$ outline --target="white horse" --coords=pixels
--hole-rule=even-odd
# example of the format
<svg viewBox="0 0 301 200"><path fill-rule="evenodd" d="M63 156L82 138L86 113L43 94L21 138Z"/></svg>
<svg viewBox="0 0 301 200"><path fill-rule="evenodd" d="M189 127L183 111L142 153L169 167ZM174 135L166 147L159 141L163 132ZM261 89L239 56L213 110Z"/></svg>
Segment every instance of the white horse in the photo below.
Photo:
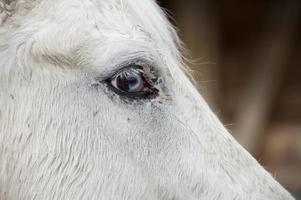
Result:
<svg viewBox="0 0 301 200"><path fill-rule="evenodd" d="M281 186L231 136L208 107L186 75L181 52L180 42L175 31L163 13L153 0L0 0L1 17L0 34L0 200L7 200L98 200L197 200L235 199L240 200L276 200L293 199L287 191Z"/></svg>

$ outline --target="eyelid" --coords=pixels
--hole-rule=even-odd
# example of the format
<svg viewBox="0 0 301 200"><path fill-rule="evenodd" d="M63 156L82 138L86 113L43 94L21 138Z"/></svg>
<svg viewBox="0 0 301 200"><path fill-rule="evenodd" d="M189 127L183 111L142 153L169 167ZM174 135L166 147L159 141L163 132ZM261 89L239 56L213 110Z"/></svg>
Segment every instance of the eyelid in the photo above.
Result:
<svg viewBox="0 0 301 200"><path fill-rule="evenodd" d="M131 73L129 72L140 73L144 73L143 68L143 66L131 64L130 65L123 68L122 68L114 73L111 77L111 79L114 79L115 78L122 73L127 73L125 72Z"/></svg>
<svg viewBox="0 0 301 200"><path fill-rule="evenodd" d="M151 61L144 59L139 58L138 60L137 58L132 60L124 62L118 65L113 66L108 70L104 71L97 75L96 80L97 81L101 82L105 82L109 79L115 76L119 73L127 68L129 68L132 66L140 66L148 68L153 74L154 76L158 77L159 71L156 64L152 61Z"/></svg>

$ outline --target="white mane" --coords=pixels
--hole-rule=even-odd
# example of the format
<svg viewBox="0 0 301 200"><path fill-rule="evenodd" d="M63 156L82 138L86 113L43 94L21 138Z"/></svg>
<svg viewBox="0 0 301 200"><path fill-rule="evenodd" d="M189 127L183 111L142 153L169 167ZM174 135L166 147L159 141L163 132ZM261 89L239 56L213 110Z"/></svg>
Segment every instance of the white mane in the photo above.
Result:
<svg viewBox="0 0 301 200"><path fill-rule="evenodd" d="M10 1L0 0L0 200L35 199L73 199L112 199L116 200L131 199L180 199L190 200L197 199L276 199L293 199L230 135L209 108L185 74L185 66L182 61L180 42L175 31L160 8L151 0L22 0ZM134 64L143 65L153 68L163 82L156 98L144 100L124 100L123 96L113 92L101 82L122 67Z"/></svg>

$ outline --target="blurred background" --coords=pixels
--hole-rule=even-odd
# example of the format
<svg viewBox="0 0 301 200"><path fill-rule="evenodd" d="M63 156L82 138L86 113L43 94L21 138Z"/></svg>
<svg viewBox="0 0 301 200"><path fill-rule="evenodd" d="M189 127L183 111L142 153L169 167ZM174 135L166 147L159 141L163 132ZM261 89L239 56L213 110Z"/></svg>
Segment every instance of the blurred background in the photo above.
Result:
<svg viewBox="0 0 301 200"><path fill-rule="evenodd" d="M184 0L159 0L159 4L169 13L174 24L179 29L179 33L188 50L188 57L191 61L190 66L199 90L214 111L233 135L267 170L298 199L301 199L301 0Z"/></svg>

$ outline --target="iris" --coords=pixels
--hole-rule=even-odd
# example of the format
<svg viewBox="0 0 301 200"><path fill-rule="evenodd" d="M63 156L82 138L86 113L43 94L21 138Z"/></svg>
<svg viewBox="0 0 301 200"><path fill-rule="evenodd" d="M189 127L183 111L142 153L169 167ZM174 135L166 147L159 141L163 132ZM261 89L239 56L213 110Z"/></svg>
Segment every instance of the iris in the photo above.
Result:
<svg viewBox="0 0 301 200"><path fill-rule="evenodd" d="M133 70L129 70L129 71L118 74L116 78L116 83L117 89L121 90L125 92L131 93L135 92L139 92L143 91L145 83L144 79L143 79L142 75L139 71Z"/></svg>

